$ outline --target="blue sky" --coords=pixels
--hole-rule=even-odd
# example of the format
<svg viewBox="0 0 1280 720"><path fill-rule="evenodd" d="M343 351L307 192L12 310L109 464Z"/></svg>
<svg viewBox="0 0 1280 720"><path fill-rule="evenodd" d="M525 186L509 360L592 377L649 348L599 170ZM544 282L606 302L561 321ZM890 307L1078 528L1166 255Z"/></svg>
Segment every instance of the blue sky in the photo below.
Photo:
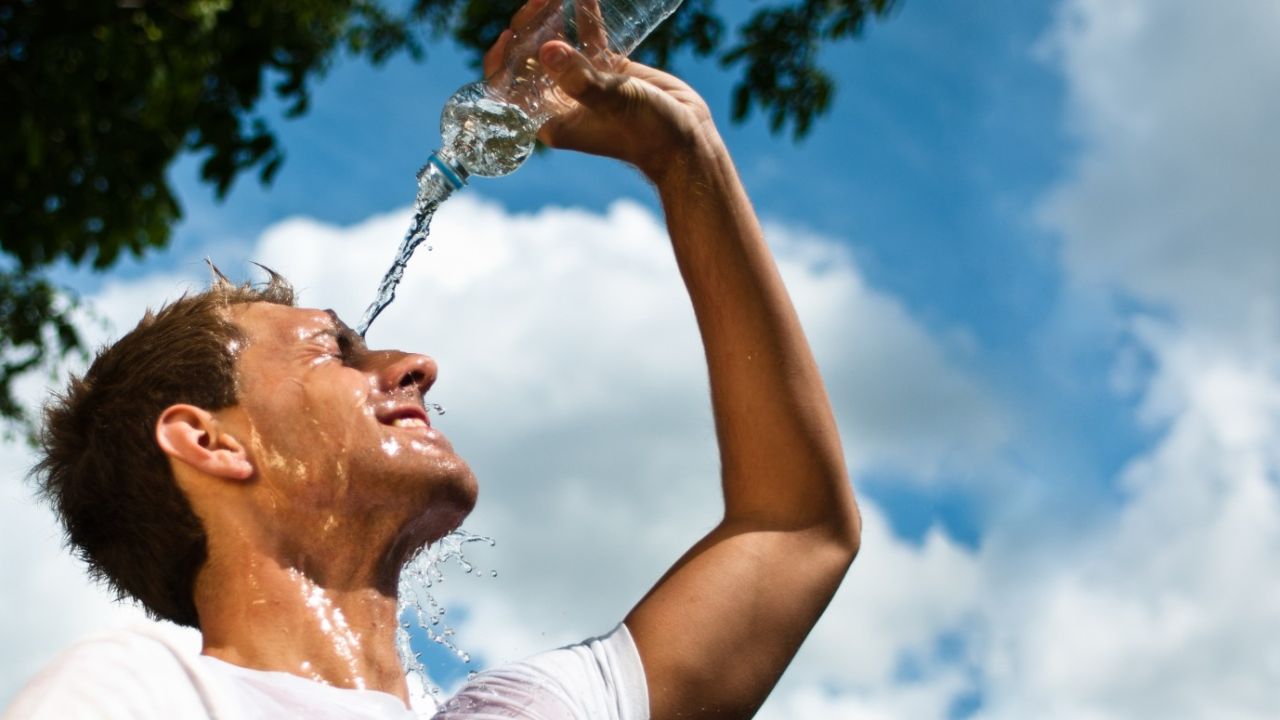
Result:
<svg viewBox="0 0 1280 720"><path fill-rule="evenodd" d="M861 40L824 47L822 59L840 87L831 111L803 141L771 133L758 113L740 126L727 121L733 75L710 62L681 57L676 68L710 100L760 215L848 243L869 282L900 299L929 329L971 334L981 351L975 367L1029 424L1021 460L1034 466L1051 464L1088 481L1085 497L1071 499L1087 507L1142 439L1104 382L1111 351L1086 337L1064 357L1045 358L1039 339L1060 301L1062 281L1052 235L1035 225L1035 204L1062 170L1071 145L1062 118L1062 78L1035 50L1053 16L1051 3L997 2L970 4L918 0L902 4L888 20L871 24ZM408 201L413 175L438 140L438 109L454 88L474 77L462 57L439 45L422 65L402 57L379 69L361 62L342 60L316 89L312 112L293 122L272 114L288 159L276 182L265 188L246 175L222 204L198 180L198 158L186 158L170 174L187 211L171 249L113 275L141 274L194 262L205 255L241 263L256 236L275 221L295 214L345 226ZM655 197L635 172L608 161L560 152L537 157L521 172L499 180L477 179L470 188L518 213L550 205L571 205L599 211L621 196L657 209ZM961 491L912 489L891 475L868 477L863 490L884 502L900 532L916 537L935 519L971 543L980 537L980 508ZM1074 337L1050 339L1057 352Z"/></svg>
<svg viewBox="0 0 1280 720"><path fill-rule="evenodd" d="M1280 659L1274 648L1280 543L1280 241L1280 207L1270 199L1280 182L1280 100L1280 6L1261 0L1212 7L1192 0L1062 0L1054 2L904 0L893 16L821 55L840 87L832 109L802 142L770 134L759 116L738 127L727 122L731 77L713 64L681 57L678 71L708 98L775 249L828 382L868 526L862 557L761 717L1268 717L1280 712ZM441 361L445 428L488 488L470 528L499 538L498 549L476 561L501 571L498 581L448 586L460 642L486 663L606 630L715 515L714 456L696 337L662 238L655 195L630 168L569 153L545 153L506 179L478 180L445 206L427 252L410 265L402 300L374 330L373 341L425 349ZM197 160L185 158L171 172L187 214L170 249L99 275L64 273L116 328L203 275L201 257L211 256L233 275L249 275L248 259L264 261L300 282L304 300L357 316L400 238L416 170L436 143L439 106L474 73L449 47L434 47L425 64L339 62L317 88L309 115L275 124L288 160L270 188L245 177L221 204L197 180ZM1 602L22 606L34 592L90 598L47 610L83 619L6 638L8 675L28 673L73 636L116 619L67 561L45 556ZM19 508L8 524L53 536L47 516ZM17 467L25 450L0 447ZM584 597L583 576L604 579Z"/></svg>

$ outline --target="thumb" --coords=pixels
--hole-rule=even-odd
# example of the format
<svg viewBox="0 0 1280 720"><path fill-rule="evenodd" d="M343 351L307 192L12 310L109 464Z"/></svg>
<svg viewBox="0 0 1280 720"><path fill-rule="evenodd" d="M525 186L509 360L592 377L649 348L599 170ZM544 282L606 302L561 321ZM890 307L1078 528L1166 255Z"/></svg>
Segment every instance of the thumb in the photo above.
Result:
<svg viewBox="0 0 1280 720"><path fill-rule="evenodd" d="M617 90L620 78L601 72L595 68L587 58L567 43L560 41L549 41L539 49L539 60L549 76L563 92L586 107L596 110L607 110L619 101Z"/></svg>

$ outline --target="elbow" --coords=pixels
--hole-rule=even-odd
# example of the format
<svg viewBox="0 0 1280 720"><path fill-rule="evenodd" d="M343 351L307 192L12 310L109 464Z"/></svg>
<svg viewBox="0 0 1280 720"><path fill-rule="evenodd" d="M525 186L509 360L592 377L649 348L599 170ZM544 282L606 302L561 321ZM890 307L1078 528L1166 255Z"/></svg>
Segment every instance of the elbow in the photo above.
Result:
<svg viewBox="0 0 1280 720"><path fill-rule="evenodd" d="M861 549L862 519L858 506L851 496L843 502L834 503L831 511L822 522L820 531L823 544L830 548L846 570L855 559Z"/></svg>
<svg viewBox="0 0 1280 720"><path fill-rule="evenodd" d="M843 561L845 570L851 565L860 551L862 534L862 516L855 496L845 475L839 491L826 497L825 501L817 504L823 508L812 527L821 537L821 542L828 547Z"/></svg>
<svg viewBox="0 0 1280 720"><path fill-rule="evenodd" d="M856 557L861 547L862 521L861 514L856 502L850 502L848 510L843 515L837 531L837 536L841 546L846 552L848 561L850 565Z"/></svg>

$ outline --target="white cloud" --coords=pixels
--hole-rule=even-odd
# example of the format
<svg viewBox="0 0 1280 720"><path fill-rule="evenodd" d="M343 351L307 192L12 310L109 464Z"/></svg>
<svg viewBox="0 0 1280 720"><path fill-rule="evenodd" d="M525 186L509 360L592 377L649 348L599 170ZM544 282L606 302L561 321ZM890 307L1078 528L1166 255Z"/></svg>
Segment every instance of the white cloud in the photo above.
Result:
<svg viewBox="0 0 1280 720"><path fill-rule="evenodd" d="M1082 147L1075 168L1050 198L1042 215L1049 226L1063 234L1062 261L1075 280L1116 290L1142 302L1174 310L1182 317L1232 332L1280 318L1275 277L1280 266L1280 246L1274 231L1280 224L1280 205L1274 201L1280 157L1274 129L1280 118L1280 96L1270 90L1280 84L1280 4L1267 0L1203 3L1192 0L1073 0L1063 3L1047 47L1066 73L1070 120Z"/></svg>
<svg viewBox="0 0 1280 720"><path fill-rule="evenodd" d="M442 424L475 465L482 482L482 501L469 526L500 536L493 560L503 578L497 583L465 581L445 593L474 607L462 634L490 657L507 657L605 629L620 618L677 555L714 522L718 511L716 458L703 363L693 318L662 228L649 211L619 201L603 215L557 208L512 217L493 204L462 196L452 201L435 223L432 252L415 258L409 283L369 336L422 347L440 360L441 378L433 395L451 409ZM769 234L828 381L854 465L889 465L927 476L970 449L974 458L1003 439L1002 419L977 386L947 363L947 350L929 337L895 301L867 287L847 253L830 242L776 225ZM927 643L969 598L940 593L952 563L964 564L963 552L939 535L918 552L899 545L881 525L872 531L857 572L875 576L865 599L842 596L812 641L815 658L838 659L833 677L881 682L907 644ZM304 299L356 316L381 270L403 216L379 218L341 233L307 223L284 223L265 235L258 257L313 289ZM939 583L921 594L887 580L898 564L912 568L919 584ZM380 242L384 248L375 262L331 260ZM331 258L323 266L291 263L302 246L310 258ZM581 586L591 577L604 578L585 603ZM971 592L973 568L960 567L961 586ZM842 639L852 634L869 646L855 651ZM505 595L518 586L522 603L508 606ZM516 628L540 628L536 638Z"/></svg>
<svg viewBox="0 0 1280 720"><path fill-rule="evenodd" d="M872 504L864 507L864 551L859 557L853 579L840 589L790 671L786 681L819 685L848 691L889 685L905 652L927 662L936 639L943 634L965 632L974 620L982 598L983 572L975 553L956 544L935 526L918 546L905 545L893 537L883 513Z"/></svg>
<svg viewBox="0 0 1280 720"><path fill-rule="evenodd" d="M767 229L780 256L779 262L822 367L833 369L825 374L826 385L836 407L845 446L855 476L864 470L891 470L917 482L935 481L946 471L973 471L990 463L1011 435L1007 419L986 391L962 370L971 353L960 332L940 341L917 323L898 300L869 287L854 265L849 250L780 224Z"/></svg>
<svg viewBox="0 0 1280 720"><path fill-rule="evenodd" d="M816 685L806 685L793 692L775 698L756 716L764 720L790 720L798 718L829 720L899 720L911 718L945 718L950 716L950 710L956 696L964 694L969 684L967 679L953 670L940 677L929 681L886 685L856 693L844 693L825 691Z"/></svg>
<svg viewBox="0 0 1280 720"><path fill-rule="evenodd" d="M1212 4L1187 0L1067 0L1047 44L1065 74L1080 160L1046 201L1041 218L1059 237L1074 310L1097 307L1099 293L1160 310L1119 313L1129 349L1115 380L1140 399L1139 417L1159 438L1132 459L1118 480L1127 500L1100 526L1084 527L1069 547L1044 548L1026 529L989 528L980 550L966 549L936 530L911 546L894 539L879 508L867 505L864 553L761 717L944 717L957 698L981 690L985 718L1274 717L1280 708L1280 619L1280 489L1280 244L1274 241L1280 208L1270 197L1280 184L1280 144L1269 141L1280 112L1280 6L1267 0ZM701 355L683 290L656 218L631 202L618 202L602 215L564 207L519 215L465 193L447 204L398 301L371 333L371 341L430 351L443 368L433 399L450 407L439 423L477 468L484 489L470 528L498 536L498 548L472 554L497 580L451 575L441 594L469 611L458 627L463 646L496 661L606 630L716 515L716 460ZM895 299L868 287L849 256L832 243L780 224L769 232L832 393L853 469L891 469L923 482L1000 457L1011 434L1005 417L964 370L966 350L930 336ZM87 628L109 620L111 606L56 549L51 519L14 489L0 510L0 559L12 580L0 594L0 609L25 621L4 626L0 704L23 675ZM290 276L306 301L358 318L408 218L402 210L344 229L296 218L266 232L252 256ZM109 285L98 299L100 311L122 327L182 284L170 276ZM7 447L3 467L26 467L26 451ZM958 657L937 650L942 635L959 637Z"/></svg>
<svg viewBox="0 0 1280 720"><path fill-rule="evenodd" d="M1138 418L1159 434L1151 449L1132 458L1117 481L1128 499L1110 521L1019 578L1006 566L987 597L986 716L1066 718L1155 717L1275 717L1280 710L1280 654L1274 641L1280 630L1275 610L1280 591L1280 418L1279 245L1274 240L1280 210L1271 191L1280 184L1280 146L1271 140L1280 105L1271 89L1280 78L1280 6L1270 2L1199 3L1192 0L1072 0L1063 4L1050 44L1067 80L1071 116L1082 145L1078 166L1049 197L1043 218L1061 237L1064 266L1079 293L1106 293L1145 308L1120 313L1131 345L1150 358L1150 369L1135 367L1131 350L1121 355L1118 375L1127 389L1141 391Z"/></svg>
<svg viewBox="0 0 1280 720"><path fill-rule="evenodd" d="M863 549L847 582L842 586L761 713L761 718L819 718L834 720L872 718L943 718L953 702L973 689L965 664L956 658L938 657L935 646L939 636L948 635L969 643L978 629L983 598L984 574L978 554L958 545L935 527L918 546L906 545L892 536L883 512L872 504L863 503ZM899 672L905 660L913 665L912 677L903 677Z"/></svg>
<svg viewBox="0 0 1280 720"><path fill-rule="evenodd" d="M1163 361L1149 397L1179 394L1185 402L1167 416L1168 431L1152 451L1132 460L1121 479L1132 498L1110 527L1095 536L1081 538L1083 559L1041 573L1038 586L1016 605L993 602L990 623L995 636L988 664L992 685L990 713L993 717L1165 717L1272 717L1280 707L1280 651L1273 640L1280 635L1280 619L1274 610L1280 597L1280 573L1273 560L1280 555L1280 383L1274 359L1244 363L1198 338L1179 335L1153 339L1153 349Z"/></svg>
<svg viewBox="0 0 1280 720"><path fill-rule="evenodd" d="M468 612L458 626L462 646L497 662L609 629L681 553L716 521L719 509L717 459L702 354L688 301L659 220L635 203L620 200L601 215L567 207L516 215L476 196L460 195L444 207L429 243L412 262L399 298L370 332L370 343L427 351L438 359L442 374L430 398L449 408L439 423L481 478L481 502L468 527L497 536L498 548L470 553L478 565L501 573L496 581L451 574L440 595ZM853 467L891 467L927 480L944 468L978 461L1004 441L1001 412L954 361L962 351L932 339L897 302L867 286L848 254L831 241L775 225L769 233L831 389ZM955 628L977 592L977 567L971 554L935 532L919 548L898 543L875 508L869 506L865 552L784 686L796 708L823 701L813 682L874 694L858 702L914 708L956 682L950 674L929 695L916 686L897 690L892 671L903 652L927 653L935 634ZM294 280L306 305L335 308L352 323L359 318L409 216L401 210L344 229L296 218L267 229L252 257ZM147 304L174 297L205 270L192 267L182 277L158 276L107 286L95 301L117 328L129 328ZM51 622L10 644L5 652L30 666L81 632ZM23 588L10 586L1 596L15 608L39 601ZM61 575L51 591L75 598L84 581Z"/></svg>

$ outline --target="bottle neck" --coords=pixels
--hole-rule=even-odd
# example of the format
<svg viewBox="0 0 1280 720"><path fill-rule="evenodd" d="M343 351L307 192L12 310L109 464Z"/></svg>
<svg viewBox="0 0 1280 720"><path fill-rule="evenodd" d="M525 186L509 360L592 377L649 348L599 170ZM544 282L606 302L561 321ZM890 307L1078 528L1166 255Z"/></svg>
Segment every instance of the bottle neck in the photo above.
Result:
<svg viewBox="0 0 1280 720"><path fill-rule="evenodd" d="M424 184L442 184L447 187L446 195L465 186L470 175L464 166L459 162L445 149L439 149L432 153L429 157L426 165L418 173L420 191L425 189Z"/></svg>

